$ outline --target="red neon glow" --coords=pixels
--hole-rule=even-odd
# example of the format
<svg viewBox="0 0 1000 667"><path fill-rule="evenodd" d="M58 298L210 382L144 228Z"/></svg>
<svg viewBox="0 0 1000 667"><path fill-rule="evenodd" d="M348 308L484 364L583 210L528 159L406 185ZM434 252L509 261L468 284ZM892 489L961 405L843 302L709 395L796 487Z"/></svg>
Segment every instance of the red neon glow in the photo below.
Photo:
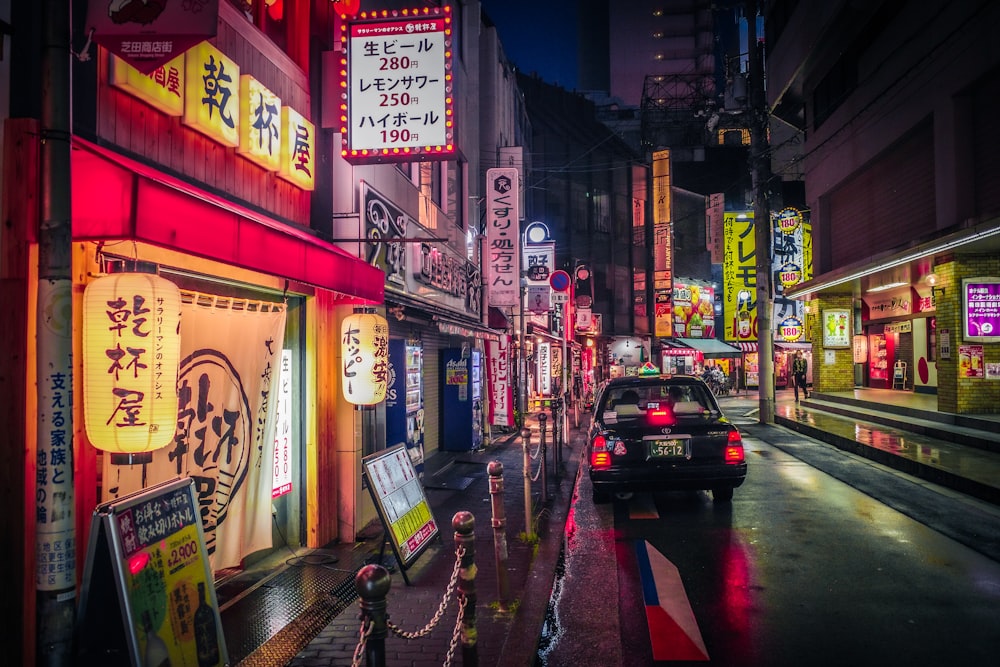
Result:
<svg viewBox="0 0 1000 667"><path fill-rule="evenodd" d="M128 560L128 569L132 576L136 576L150 561L150 556L148 552L144 551L140 551L132 556Z"/></svg>

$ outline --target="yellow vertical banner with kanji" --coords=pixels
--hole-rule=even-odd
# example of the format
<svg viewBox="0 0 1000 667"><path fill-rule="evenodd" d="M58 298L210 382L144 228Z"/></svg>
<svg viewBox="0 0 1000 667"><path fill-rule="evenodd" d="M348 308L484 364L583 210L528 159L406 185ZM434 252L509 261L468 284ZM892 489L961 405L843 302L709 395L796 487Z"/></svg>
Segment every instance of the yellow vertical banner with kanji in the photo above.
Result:
<svg viewBox="0 0 1000 667"><path fill-rule="evenodd" d="M722 264L724 292L723 297L723 313L724 339L728 341L749 342L757 340L756 254L753 212L728 212L724 213L723 236L723 260Z"/></svg>

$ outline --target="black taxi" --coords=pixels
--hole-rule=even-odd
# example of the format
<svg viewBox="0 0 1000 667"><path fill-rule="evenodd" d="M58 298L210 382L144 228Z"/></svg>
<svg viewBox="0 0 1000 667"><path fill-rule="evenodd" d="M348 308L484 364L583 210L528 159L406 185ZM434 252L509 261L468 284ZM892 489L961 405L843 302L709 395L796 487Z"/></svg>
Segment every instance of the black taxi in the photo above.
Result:
<svg viewBox="0 0 1000 667"><path fill-rule="evenodd" d="M715 503L732 501L734 490L744 482L747 472L743 443L739 429L724 416L712 392L699 377L655 374L616 378L607 381L599 390L588 435L589 455L589 475L593 485L594 503L607 502L612 494L641 491L710 490Z"/></svg>

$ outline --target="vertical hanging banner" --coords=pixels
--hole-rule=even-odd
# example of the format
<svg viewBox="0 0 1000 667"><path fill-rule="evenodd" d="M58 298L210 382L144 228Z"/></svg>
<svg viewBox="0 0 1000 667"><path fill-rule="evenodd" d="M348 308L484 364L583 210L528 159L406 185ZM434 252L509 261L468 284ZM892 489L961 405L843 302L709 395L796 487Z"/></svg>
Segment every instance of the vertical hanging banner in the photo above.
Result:
<svg viewBox="0 0 1000 667"><path fill-rule="evenodd" d="M244 556L271 546L272 463L274 459L276 396L286 316L281 304L226 299L209 295L194 295L192 303L181 303L181 360L177 383L179 394L175 434L171 443L153 453L151 464L113 465L106 456L103 474L105 500L114 500L157 483L181 477L191 477L195 483L197 502L213 571L238 565Z"/></svg>
<svg viewBox="0 0 1000 667"><path fill-rule="evenodd" d="M340 70L347 76L341 83L342 92L341 115L342 156L350 163L391 162L450 158L455 154L454 133L454 80L452 68L453 25L450 6L393 11L393 16L362 13L341 23L342 57Z"/></svg>
<svg viewBox="0 0 1000 667"><path fill-rule="evenodd" d="M806 248L811 245L810 226L805 222L803 214L796 209L789 207L772 216L772 261L773 311L774 341L797 342L805 336L804 304L801 300L791 299L783 295L785 291L805 281L810 272L806 264Z"/></svg>
<svg viewBox="0 0 1000 667"><path fill-rule="evenodd" d="M519 297L520 281L519 181L517 168L496 168L487 170L486 190L487 194L486 212L487 218L487 249L488 261L487 276L488 284L487 303L492 306L516 306Z"/></svg>
<svg viewBox="0 0 1000 667"><path fill-rule="evenodd" d="M513 403L511 372L511 337L507 335L500 335L498 341L487 341L486 355L487 359L488 377L489 423L498 426L514 426Z"/></svg>
<svg viewBox="0 0 1000 667"><path fill-rule="evenodd" d="M277 405L276 410L273 467L272 498L276 498L291 492L293 481L293 421L295 413L293 399L294 374L291 350L283 349L276 396Z"/></svg>
<svg viewBox="0 0 1000 667"><path fill-rule="evenodd" d="M749 212L726 212L724 216L723 241L724 249L722 269L723 275L724 295L723 299L724 339L728 341L749 342L757 341L756 280L756 244L753 211Z"/></svg>
<svg viewBox="0 0 1000 667"><path fill-rule="evenodd" d="M164 0L89 0L86 29L93 30L93 40L141 72L149 74L195 45L217 35L219 0L189 0L168 2Z"/></svg>

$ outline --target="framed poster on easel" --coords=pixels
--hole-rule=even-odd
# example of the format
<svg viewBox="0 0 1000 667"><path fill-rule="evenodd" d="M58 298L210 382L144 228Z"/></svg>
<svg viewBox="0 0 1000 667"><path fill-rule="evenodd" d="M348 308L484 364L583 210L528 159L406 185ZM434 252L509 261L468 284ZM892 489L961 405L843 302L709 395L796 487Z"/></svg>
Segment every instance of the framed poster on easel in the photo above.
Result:
<svg viewBox="0 0 1000 667"><path fill-rule="evenodd" d="M221 667L229 663L193 480L185 478L166 482L96 507L93 514L76 629L78 653L76 665L126 666Z"/></svg>
<svg viewBox="0 0 1000 667"><path fill-rule="evenodd" d="M439 532L421 483L405 447L401 444L363 458L363 472L370 493L400 566L405 581L409 583L405 572L419 557Z"/></svg>

